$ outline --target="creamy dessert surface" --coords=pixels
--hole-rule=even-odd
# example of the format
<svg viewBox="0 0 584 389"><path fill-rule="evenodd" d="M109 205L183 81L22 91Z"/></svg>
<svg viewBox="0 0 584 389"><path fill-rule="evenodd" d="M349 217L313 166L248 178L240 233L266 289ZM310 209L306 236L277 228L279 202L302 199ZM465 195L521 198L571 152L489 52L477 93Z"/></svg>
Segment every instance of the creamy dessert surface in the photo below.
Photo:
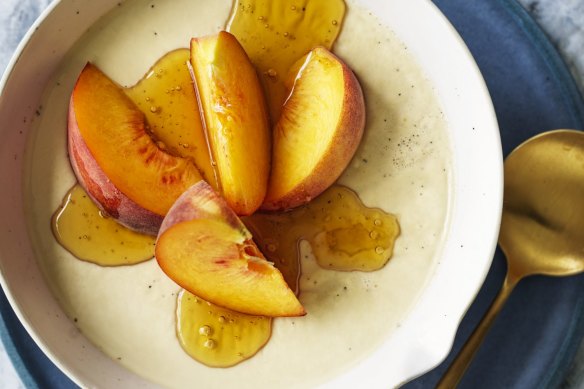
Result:
<svg viewBox="0 0 584 389"><path fill-rule="evenodd" d="M396 243L393 257L384 269L372 273L330 271L319 268L312 259L309 244L302 244L301 301L309 314L305 317L274 320L273 333L269 342L256 356L234 367L223 369L209 368L193 360L181 348L175 335L175 312L178 287L163 274L154 260L134 266L106 268L77 260L58 244L51 233L50 218L75 180L67 157L66 144L66 121L69 98L77 77L86 62L90 60L121 85L129 86L137 82L157 59L172 49L188 46L191 37L214 33L223 28L231 7L231 0L180 0L151 2L130 0L118 6L89 30L67 56L47 87L27 152L26 183L27 217L38 261L59 303L85 336L113 359L141 376L167 387L201 386L211 381L215 387L237 383L238 388L309 387L342 373L364 359L390 335L415 304L439 258L448 217L451 166L447 126L431 84L398 38L369 13L350 0L343 30L333 50L355 71L364 91L367 107L367 125L364 138L351 164L339 181L356 191L367 206L380 208L398 216L402 232Z"/></svg>

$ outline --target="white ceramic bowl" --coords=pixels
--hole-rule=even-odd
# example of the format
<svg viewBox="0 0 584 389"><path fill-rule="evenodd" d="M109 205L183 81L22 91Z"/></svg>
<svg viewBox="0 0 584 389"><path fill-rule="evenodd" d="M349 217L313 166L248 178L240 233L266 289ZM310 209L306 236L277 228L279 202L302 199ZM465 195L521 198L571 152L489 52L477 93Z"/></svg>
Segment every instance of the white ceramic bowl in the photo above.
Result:
<svg viewBox="0 0 584 389"><path fill-rule="evenodd" d="M393 387L429 370L445 358L451 346L459 322L481 286L489 268L497 239L502 201L502 159L498 127L488 92L474 61L457 33L429 0L361 0L361 4L372 12L397 35L406 46L434 86L447 120L453 162L451 204L448 214L446 240L433 274L420 293L416 304L382 345L366 358L324 385L328 387L360 387L364 382L370 387ZM0 175L3 186L0 204L0 280L7 296L21 321L45 353L69 376L82 387L114 388L121 382L128 387L158 387L131 372L106 355L79 333L53 296L39 268L25 216L25 198L45 195L41 193L23 193L31 177L24 176L27 140L46 85L66 54L87 29L103 15L117 5L117 0L64 0L54 2L35 24L19 47L1 82L0 115ZM65 141L65 127L63 133L54 135Z"/></svg>

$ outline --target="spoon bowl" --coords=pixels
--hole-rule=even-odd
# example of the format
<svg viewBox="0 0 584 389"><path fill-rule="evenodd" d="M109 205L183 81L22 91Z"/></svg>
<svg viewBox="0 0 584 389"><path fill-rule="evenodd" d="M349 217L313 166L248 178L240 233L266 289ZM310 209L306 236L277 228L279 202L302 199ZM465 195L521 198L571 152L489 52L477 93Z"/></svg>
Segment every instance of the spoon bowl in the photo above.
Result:
<svg viewBox="0 0 584 389"><path fill-rule="evenodd" d="M437 385L439 389L455 388L466 371L492 324L516 285L522 278L532 275L567 276L584 272L584 132L572 130L555 130L538 135L528 140L515 149L507 158L504 165L504 197L499 244L507 259L507 272L502 288L483 318L445 374Z"/></svg>
<svg viewBox="0 0 584 389"><path fill-rule="evenodd" d="M571 130L556 130L539 135L520 145L505 161L504 199L502 221L499 239L500 246L507 258L508 272L518 276L525 276L535 274L561 276L578 273L584 270L584 133Z"/></svg>

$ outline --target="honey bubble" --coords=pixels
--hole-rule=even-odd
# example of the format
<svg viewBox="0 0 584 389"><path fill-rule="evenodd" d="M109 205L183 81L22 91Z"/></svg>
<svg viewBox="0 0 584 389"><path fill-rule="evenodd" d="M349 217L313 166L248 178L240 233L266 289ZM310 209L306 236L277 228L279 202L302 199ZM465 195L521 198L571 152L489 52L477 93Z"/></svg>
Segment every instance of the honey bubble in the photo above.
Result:
<svg viewBox="0 0 584 389"><path fill-rule="evenodd" d="M199 327L199 334L203 336L208 336L212 335L213 331L211 327L207 325L206 325Z"/></svg>

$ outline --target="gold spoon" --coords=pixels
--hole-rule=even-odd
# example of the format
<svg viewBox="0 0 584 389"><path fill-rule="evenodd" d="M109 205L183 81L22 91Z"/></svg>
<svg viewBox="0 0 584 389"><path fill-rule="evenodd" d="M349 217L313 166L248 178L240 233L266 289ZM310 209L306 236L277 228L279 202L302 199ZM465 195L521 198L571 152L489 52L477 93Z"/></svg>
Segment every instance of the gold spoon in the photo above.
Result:
<svg viewBox="0 0 584 389"><path fill-rule="evenodd" d="M564 276L584 272L584 132L569 130L556 130L537 135L516 148L506 159L504 169L505 176L504 185L505 190L499 244L507 259L507 272L502 288L482 320L438 384L438 389L453 388L457 386L497 315L518 282L524 277L537 274L541 275Z"/></svg>

